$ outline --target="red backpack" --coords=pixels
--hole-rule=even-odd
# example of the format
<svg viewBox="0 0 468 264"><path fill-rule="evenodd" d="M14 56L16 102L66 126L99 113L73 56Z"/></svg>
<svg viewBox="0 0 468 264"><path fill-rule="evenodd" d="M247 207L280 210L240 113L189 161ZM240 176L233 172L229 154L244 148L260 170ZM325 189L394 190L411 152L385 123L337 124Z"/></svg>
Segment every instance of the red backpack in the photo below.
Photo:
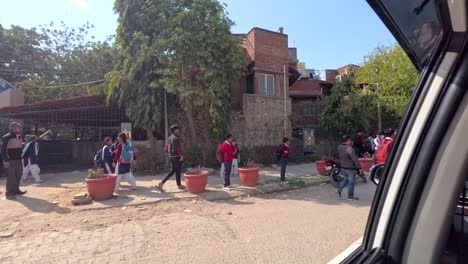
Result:
<svg viewBox="0 0 468 264"><path fill-rule="evenodd" d="M378 151L377 149L376 159L376 163L378 164L384 164L387 157L391 150L393 144L393 140L391 139L386 138L382 140L381 141Z"/></svg>

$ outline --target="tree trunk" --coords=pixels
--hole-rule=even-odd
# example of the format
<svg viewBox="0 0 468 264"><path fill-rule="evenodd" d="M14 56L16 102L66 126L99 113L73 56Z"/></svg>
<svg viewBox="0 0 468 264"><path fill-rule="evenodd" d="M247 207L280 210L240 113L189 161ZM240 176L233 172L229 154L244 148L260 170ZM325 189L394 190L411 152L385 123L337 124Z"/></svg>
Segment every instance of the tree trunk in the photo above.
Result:
<svg viewBox="0 0 468 264"><path fill-rule="evenodd" d="M193 112L190 110L185 110L186 115L188 124L189 127L191 140L191 144L196 144L197 140L196 131L195 121L193 116Z"/></svg>

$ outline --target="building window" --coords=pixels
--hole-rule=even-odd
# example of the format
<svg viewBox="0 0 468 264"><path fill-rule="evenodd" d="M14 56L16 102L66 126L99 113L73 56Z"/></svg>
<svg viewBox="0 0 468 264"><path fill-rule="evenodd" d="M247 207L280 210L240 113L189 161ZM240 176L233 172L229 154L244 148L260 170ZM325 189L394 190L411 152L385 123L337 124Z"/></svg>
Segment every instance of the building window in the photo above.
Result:
<svg viewBox="0 0 468 264"><path fill-rule="evenodd" d="M258 74L259 82L259 95L264 96L268 96L272 97L275 96L274 77L273 75L263 74Z"/></svg>

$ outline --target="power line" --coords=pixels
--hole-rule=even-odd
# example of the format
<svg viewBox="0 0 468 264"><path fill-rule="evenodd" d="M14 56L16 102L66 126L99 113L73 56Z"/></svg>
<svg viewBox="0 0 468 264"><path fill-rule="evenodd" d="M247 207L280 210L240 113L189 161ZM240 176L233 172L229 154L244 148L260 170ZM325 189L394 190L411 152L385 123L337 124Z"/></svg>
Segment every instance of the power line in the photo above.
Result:
<svg viewBox="0 0 468 264"><path fill-rule="evenodd" d="M60 88L75 87L90 84L105 82L107 80L103 79L102 80L98 80L94 81L80 83L67 85L57 86L53 86L37 87L40 89L49 89Z"/></svg>

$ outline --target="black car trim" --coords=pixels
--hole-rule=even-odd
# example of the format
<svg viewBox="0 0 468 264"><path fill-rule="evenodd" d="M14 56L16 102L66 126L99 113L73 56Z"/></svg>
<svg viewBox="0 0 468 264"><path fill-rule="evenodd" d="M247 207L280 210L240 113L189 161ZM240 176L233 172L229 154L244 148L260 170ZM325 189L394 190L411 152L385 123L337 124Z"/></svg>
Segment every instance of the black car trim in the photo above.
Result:
<svg viewBox="0 0 468 264"><path fill-rule="evenodd" d="M442 20L443 31L444 31L437 47L432 54L428 64L423 69L421 73L420 78L411 98L409 104L398 129L400 131L406 131L406 133L397 133L394 143L393 149L387 159L387 164L393 164L396 157L400 156L403 150L398 148L407 141L409 134L407 127L415 121L416 117L411 113L417 113L421 107L422 102L419 98L424 98L432 81L435 76L435 70L441 63L445 53L448 49L447 39L451 38L451 24L447 24L445 19ZM379 219L382 213L383 205L382 197L387 197L390 185L386 182L391 181L397 165L386 166L381 180L375 194L369 215L365 233L363 239L363 246L367 252L372 250L372 242L374 241L377 225L373 223ZM382 5L378 1L372 0L368 0L368 2L378 15L383 13L377 9ZM387 14L381 18L387 26L386 20L390 20ZM448 17L446 16L439 13L439 17ZM449 10L445 8L441 10Z"/></svg>
<svg viewBox="0 0 468 264"><path fill-rule="evenodd" d="M374 11L380 18L404 50L418 70L421 71L423 67L422 62L420 62L418 58L414 52L410 49L408 44L406 40L403 36L403 34L398 27L391 17L387 10L382 3L378 0L367 0L368 3Z"/></svg>
<svg viewBox="0 0 468 264"><path fill-rule="evenodd" d="M451 124L452 119L462 99L465 91L459 87L466 87L468 83L467 79L464 75L468 72L468 57L464 56L463 62L454 78L449 77L448 80L455 79L446 83L445 87L440 96L429 121L425 129L424 142L416 152L418 154L416 160L406 173L412 177L405 177L400 192L401 194L397 200L387 233L384 248L388 248L388 254L394 259L401 259L404 243L400 243L406 238L418 205L424 187L431 168L428 164L432 164L446 132ZM455 65L454 69L459 68Z"/></svg>

